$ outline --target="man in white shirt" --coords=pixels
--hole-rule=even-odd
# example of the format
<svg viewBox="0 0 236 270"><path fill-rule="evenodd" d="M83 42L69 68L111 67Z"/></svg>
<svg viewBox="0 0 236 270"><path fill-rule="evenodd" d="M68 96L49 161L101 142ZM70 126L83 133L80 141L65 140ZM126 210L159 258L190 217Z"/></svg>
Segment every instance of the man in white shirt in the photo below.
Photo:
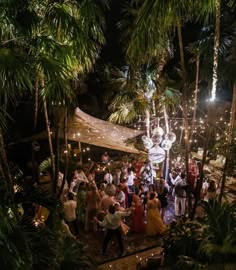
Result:
<svg viewBox="0 0 236 270"><path fill-rule="evenodd" d="M173 185L174 183L174 187L175 205L175 216L180 217L178 216L183 216L185 215L186 203L186 186L185 177L185 173L182 173L179 175L174 179L173 178L170 172L170 178Z"/></svg>
<svg viewBox="0 0 236 270"><path fill-rule="evenodd" d="M78 230L76 218L76 213L77 203L74 199L74 194L70 193L68 195L68 200L63 204L64 210L65 220L67 224L68 224L71 231L74 235L76 235L78 234Z"/></svg>
<svg viewBox="0 0 236 270"><path fill-rule="evenodd" d="M127 179L127 184L129 188L130 191L133 192L134 192L134 180L135 176L133 170L132 172L132 168L128 168Z"/></svg>
<svg viewBox="0 0 236 270"><path fill-rule="evenodd" d="M104 176L104 181L108 184L112 184L113 178L112 174L110 173L108 169L107 168L106 173Z"/></svg>
<svg viewBox="0 0 236 270"><path fill-rule="evenodd" d="M122 238L121 224L122 218L130 215L132 210L128 209L127 209L123 211L116 211L116 207L114 203L113 205L110 205L108 212L103 221L99 221L95 216L94 221L96 222L101 226L106 228L107 229L102 248L102 255L105 256L107 255L106 251L109 243L113 235L116 237L118 242L120 251L119 255L122 256L124 255L124 246Z"/></svg>
<svg viewBox="0 0 236 270"><path fill-rule="evenodd" d="M140 174L143 179L143 180L146 185L149 184L147 185L153 184L154 171L153 168L151 161L147 160L144 164L140 170Z"/></svg>
<svg viewBox="0 0 236 270"><path fill-rule="evenodd" d="M118 203L119 201L120 206L124 208L125 208L125 194L121 189L121 185L118 185L116 188L116 192L115 199Z"/></svg>

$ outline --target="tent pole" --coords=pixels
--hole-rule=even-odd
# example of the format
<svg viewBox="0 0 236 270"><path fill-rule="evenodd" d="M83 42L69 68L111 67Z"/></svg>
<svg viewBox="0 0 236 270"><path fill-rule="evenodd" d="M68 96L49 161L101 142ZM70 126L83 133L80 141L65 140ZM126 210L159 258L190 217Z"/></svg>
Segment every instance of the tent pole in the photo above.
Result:
<svg viewBox="0 0 236 270"><path fill-rule="evenodd" d="M81 143L82 142L78 141L78 147L79 151L80 161L79 162L81 166L83 164L82 157L82 150Z"/></svg>

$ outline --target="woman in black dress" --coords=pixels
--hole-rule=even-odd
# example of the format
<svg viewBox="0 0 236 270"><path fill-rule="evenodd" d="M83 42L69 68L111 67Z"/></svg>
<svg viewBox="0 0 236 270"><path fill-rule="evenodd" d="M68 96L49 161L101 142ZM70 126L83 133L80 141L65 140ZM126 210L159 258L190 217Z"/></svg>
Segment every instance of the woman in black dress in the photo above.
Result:
<svg viewBox="0 0 236 270"><path fill-rule="evenodd" d="M161 217L164 222L164 219L166 208L168 204L167 198L168 192L168 190L166 186L165 185L165 181L162 177L159 182L159 184L157 188L158 199L160 200L161 204Z"/></svg>

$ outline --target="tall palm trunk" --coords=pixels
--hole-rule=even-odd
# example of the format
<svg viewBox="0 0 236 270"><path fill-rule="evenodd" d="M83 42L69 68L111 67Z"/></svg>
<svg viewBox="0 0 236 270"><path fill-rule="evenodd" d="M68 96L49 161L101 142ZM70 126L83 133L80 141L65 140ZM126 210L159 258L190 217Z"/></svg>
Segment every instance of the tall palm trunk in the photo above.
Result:
<svg viewBox="0 0 236 270"><path fill-rule="evenodd" d="M216 94L217 85L218 79L218 69L219 55L219 51L220 33L220 18L221 0L215 0L215 27L214 42L214 46L213 65L213 76L212 87L211 96L211 100L215 100Z"/></svg>
<svg viewBox="0 0 236 270"><path fill-rule="evenodd" d="M44 112L46 127L48 137L49 149L51 161L52 171L52 179L55 179L55 163L53 149L51 133L49 120L48 116L47 105L46 100L44 92L42 96ZM44 84L44 79L42 79L41 82L42 87L42 91L44 91L45 83Z"/></svg>
<svg viewBox="0 0 236 270"><path fill-rule="evenodd" d="M199 55L197 55L196 62L196 78L195 83L194 100L194 106L192 122L190 138L189 149L191 149L191 145L194 132L196 118L197 106L198 93L199 87L198 89L199 83Z"/></svg>
<svg viewBox="0 0 236 270"><path fill-rule="evenodd" d="M0 158L0 175L1 179L5 179L5 176L4 171L2 166L2 162ZM5 184L5 181L4 182Z"/></svg>
<svg viewBox="0 0 236 270"><path fill-rule="evenodd" d="M35 89L35 93L34 108L34 131L36 131L38 118L38 113L39 97L39 78L36 74Z"/></svg>
<svg viewBox="0 0 236 270"><path fill-rule="evenodd" d="M186 173L187 183L189 183L189 130L188 117L187 98L187 75L186 71L184 55L183 42L181 26L181 19L177 20L177 27L178 37L180 56L180 61L182 73L183 87L182 95L183 107L183 111L184 131L185 153L185 163ZM192 203L191 196L188 196L188 211L189 215L191 213Z"/></svg>
<svg viewBox="0 0 236 270"><path fill-rule="evenodd" d="M195 191L195 199L193 207L190 218L193 219L195 215L198 203L200 199L200 194L202 187L204 175L204 167L206 163L207 153L213 130L213 125L215 121L215 104L213 103L209 103L208 110L208 114L206 126L207 133L204 144L203 153L200 171L199 173L199 177Z"/></svg>
<svg viewBox="0 0 236 270"><path fill-rule="evenodd" d="M0 127L0 156L1 170L3 174L3 178L8 191L13 192L13 183L9 167L6 153L2 129Z"/></svg>
<svg viewBox="0 0 236 270"><path fill-rule="evenodd" d="M58 197L60 197L63 191L65 183L67 180L68 173L69 161L68 144L68 115L67 108L65 108L65 112L64 125L64 135L65 151L65 166L63 178L62 184L59 192Z"/></svg>
<svg viewBox="0 0 236 270"><path fill-rule="evenodd" d="M170 152L168 149L166 152L165 167L165 180L167 181L169 169L169 162L170 156ZM166 133L170 132L169 131L169 125L168 116L166 108L166 107L164 104L163 108L165 123L166 129Z"/></svg>
<svg viewBox="0 0 236 270"><path fill-rule="evenodd" d="M233 98L231 108L231 114L230 118L229 129L227 138L227 142L226 157L225 163L223 171L222 179L221 183L221 187L220 191L219 200L221 203L223 195L225 186L227 171L228 173L228 165L230 158L232 154L232 150L233 134L235 121L236 105L236 84L234 84L233 94Z"/></svg>
<svg viewBox="0 0 236 270"><path fill-rule="evenodd" d="M146 109L145 113L146 117L146 129L147 137L150 138L150 113L149 109Z"/></svg>
<svg viewBox="0 0 236 270"><path fill-rule="evenodd" d="M57 189L57 185L59 173L59 165L60 147L60 143L59 132L60 126L59 121L60 121L59 117L61 116L60 111L59 105L57 103L55 109L54 113L55 125L54 124L55 130L55 137L54 135L55 143L55 174L53 180L53 193L56 193Z"/></svg>
<svg viewBox="0 0 236 270"><path fill-rule="evenodd" d="M34 133L36 133L37 124L38 120L38 113L39 95L39 77L36 73L35 84L35 92L34 109ZM33 180L39 183L38 174L35 155L35 150L32 144L32 159L33 171L32 169L33 175Z"/></svg>
<svg viewBox="0 0 236 270"><path fill-rule="evenodd" d="M179 19L177 22L177 25L178 39L179 45L180 57L181 63L180 61L182 73L183 87L182 95L183 107L183 113L184 127L184 131L185 137L184 135L185 149L185 163L186 171L187 181L189 181L189 176L188 178L189 172L189 168L188 164L189 160L189 131L188 126L189 128L188 121L187 102L187 83L186 76L187 76L186 72L184 56L183 41L182 37L181 22Z"/></svg>

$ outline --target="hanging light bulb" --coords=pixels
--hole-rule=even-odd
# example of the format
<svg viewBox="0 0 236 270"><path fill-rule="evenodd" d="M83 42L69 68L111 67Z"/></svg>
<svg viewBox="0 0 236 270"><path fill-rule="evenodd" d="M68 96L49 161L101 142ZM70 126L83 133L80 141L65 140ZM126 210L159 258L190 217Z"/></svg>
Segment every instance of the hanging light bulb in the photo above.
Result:
<svg viewBox="0 0 236 270"><path fill-rule="evenodd" d="M145 148L148 149L152 148L153 144L152 140L149 138L147 138L146 141L143 142Z"/></svg>
<svg viewBox="0 0 236 270"><path fill-rule="evenodd" d="M176 137L175 133L171 132L169 132L165 135L165 139L169 140L172 144L173 143L176 141Z"/></svg>
<svg viewBox="0 0 236 270"><path fill-rule="evenodd" d="M166 139L162 141L161 146L164 150L169 150L172 146L172 144L170 140Z"/></svg>

